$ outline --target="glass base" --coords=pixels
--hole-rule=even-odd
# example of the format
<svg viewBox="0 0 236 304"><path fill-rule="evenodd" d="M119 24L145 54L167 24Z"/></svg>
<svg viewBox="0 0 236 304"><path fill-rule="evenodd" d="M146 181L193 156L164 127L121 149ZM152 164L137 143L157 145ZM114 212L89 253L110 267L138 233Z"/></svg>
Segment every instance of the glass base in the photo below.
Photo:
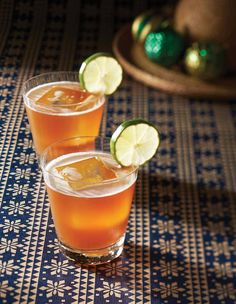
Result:
<svg viewBox="0 0 236 304"><path fill-rule="evenodd" d="M124 234L117 242L111 246L105 248L93 250L74 250L63 244L59 241L61 251L66 257L75 262L82 265L96 265L100 264L107 263L118 257L122 253L124 244L125 235Z"/></svg>

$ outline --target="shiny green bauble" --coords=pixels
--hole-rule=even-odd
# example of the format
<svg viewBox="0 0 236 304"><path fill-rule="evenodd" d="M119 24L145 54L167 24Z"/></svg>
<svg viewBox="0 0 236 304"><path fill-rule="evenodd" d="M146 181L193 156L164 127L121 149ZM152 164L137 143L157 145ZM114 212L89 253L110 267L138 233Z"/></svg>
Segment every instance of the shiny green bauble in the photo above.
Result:
<svg viewBox="0 0 236 304"><path fill-rule="evenodd" d="M157 63L166 67L169 67L177 63L183 53L184 49L184 45L185 45L183 37L171 28L170 27L165 29L149 33L145 41L144 48L146 54L149 59Z"/></svg>
<svg viewBox="0 0 236 304"><path fill-rule="evenodd" d="M220 44L211 42L205 43L194 43L191 47L186 50L184 62L186 71L191 75L198 78L205 80L211 80L216 79L223 75L226 71L226 52L224 48Z"/></svg>
<svg viewBox="0 0 236 304"><path fill-rule="evenodd" d="M133 22L132 24L131 31L134 41L141 43L143 43L150 32L159 28L166 24L166 22L161 14L159 14L153 10L149 10L149 11L144 12L136 17Z"/></svg>

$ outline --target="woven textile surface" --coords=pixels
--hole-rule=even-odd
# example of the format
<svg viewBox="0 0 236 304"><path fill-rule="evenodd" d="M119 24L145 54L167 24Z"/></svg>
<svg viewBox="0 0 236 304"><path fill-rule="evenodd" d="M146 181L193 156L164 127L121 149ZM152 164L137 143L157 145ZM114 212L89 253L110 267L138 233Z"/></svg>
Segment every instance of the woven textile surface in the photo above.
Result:
<svg viewBox="0 0 236 304"><path fill-rule="evenodd" d="M31 76L47 71L66 70L77 70L85 57L97 51L110 51L115 33L141 11L153 5L156 1L128 1L112 0L88 1L0 0L0 207L0 303L168 303L236 303L236 101L221 102L212 100L199 100L172 96L145 86L126 75L119 90L108 98L100 133L109 136L123 120L134 117L141 117L155 123L161 132L161 145L158 155L140 170L123 253L120 258L111 263L95 267L79 267L68 261L59 250L44 184L33 146L32 138L21 94L23 82Z"/></svg>

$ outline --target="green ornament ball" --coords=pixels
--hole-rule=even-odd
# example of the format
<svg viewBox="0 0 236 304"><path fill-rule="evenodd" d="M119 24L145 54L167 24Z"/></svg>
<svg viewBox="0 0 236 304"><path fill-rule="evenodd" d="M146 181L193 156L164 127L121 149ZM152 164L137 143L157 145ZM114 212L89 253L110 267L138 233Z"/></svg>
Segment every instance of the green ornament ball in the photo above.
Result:
<svg viewBox="0 0 236 304"><path fill-rule="evenodd" d="M194 43L191 47L186 50L184 61L185 68L188 73L193 76L205 80L211 80L216 79L223 75L226 71L226 52L224 48L220 44L211 42L207 42L205 43Z"/></svg>
<svg viewBox="0 0 236 304"><path fill-rule="evenodd" d="M133 22L131 27L131 31L134 42L135 41L143 44L147 36L150 32L158 29L164 27L168 26L169 22L168 20L164 18L164 16L154 10L150 10L145 12L144 12L136 17Z"/></svg>
<svg viewBox="0 0 236 304"><path fill-rule="evenodd" d="M161 30L149 33L145 41L144 48L146 54L149 59L157 63L166 67L169 67L177 63L182 54L184 50L184 45L185 45L183 37L178 33L171 28L161 29Z"/></svg>

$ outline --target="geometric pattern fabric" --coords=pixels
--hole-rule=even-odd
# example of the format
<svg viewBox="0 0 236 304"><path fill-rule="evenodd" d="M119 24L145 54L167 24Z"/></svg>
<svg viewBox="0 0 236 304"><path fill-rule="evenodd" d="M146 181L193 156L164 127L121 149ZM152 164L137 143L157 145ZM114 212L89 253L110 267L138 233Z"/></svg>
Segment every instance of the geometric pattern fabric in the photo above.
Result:
<svg viewBox="0 0 236 304"><path fill-rule="evenodd" d="M158 155L140 169L125 244L125 250L120 258L106 265L80 268L67 260L59 250L44 184L33 147L32 138L22 99L21 91L23 82L31 76L49 71L64 70L77 70L84 58L97 51L110 51L113 38L118 29L148 7L156 5L156 1L90 1L2 0L0 4L0 203L0 303L164 303L198 303L227 304L236 303L236 101L221 102L212 100L201 100L172 96L138 83L126 75L118 91L107 99L101 130L101 134L109 136L122 121L134 117L142 117L156 124L161 134L161 145Z"/></svg>

